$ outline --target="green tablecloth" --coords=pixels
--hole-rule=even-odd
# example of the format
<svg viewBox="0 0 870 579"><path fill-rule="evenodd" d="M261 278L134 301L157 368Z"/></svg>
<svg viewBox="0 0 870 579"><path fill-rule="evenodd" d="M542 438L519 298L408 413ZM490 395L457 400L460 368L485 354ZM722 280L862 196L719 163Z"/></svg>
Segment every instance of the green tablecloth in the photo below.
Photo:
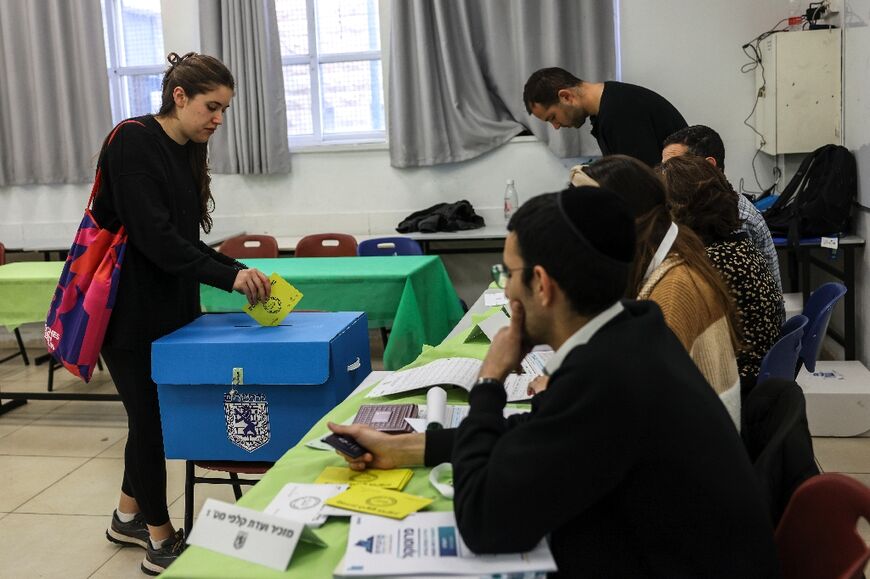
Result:
<svg viewBox="0 0 870 579"><path fill-rule="evenodd" d="M63 262L17 262L0 266L0 323L10 331L25 323L44 322L55 290L63 268Z"/></svg>
<svg viewBox="0 0 870 579"><path fill-rule="evenodd" d="M330 578L346 550L349 524L347 518L332 517L316 532L329 546L324 548L302 543L298 545L288 568L284 573L197 547L191 547L160 577L193 579L231 578L235 579L258 578L288 578L311 579ZM346 463L333 452L315 450L303 445L306 441L324 436L327 432L326 421L341 422L353 416L362 403L396 402L396 397L365 399L363 392L343 402L312 427L300 443L285 454L252 489L237 502L241 506L262 511L288 482L311 483L326 466L341 466ZM440 358L456 356L483 358L490 344L485 340L464 344L470 329L434 348L427 348L409 367L417 366ZM404 492L436 499L428 510L443 511L452 509L452 501L443 498L428 483L428 468L415 468L413 477ZM467 402L467 393L460 388L448 389L448 402L456 403ZM425 403L425 394L401 398L402 402Z"/></svg>
<svg viewBox="0 0 870 579"><path fill-rule="evenodd" d="M385 257L299 258L255 259L244 260L245 264L259 269L267 275L276 272L300 290L305 295L296 308L311 310L342 311L366 311L370 327L392 327L383 359L386 370L393 370L404 366L416 358L425 344L438 344L462 317L460 302L439 256L392 256ZM242 294L232 294L202 285L201 300L205 311L239 311L245 304Z"/></svg>

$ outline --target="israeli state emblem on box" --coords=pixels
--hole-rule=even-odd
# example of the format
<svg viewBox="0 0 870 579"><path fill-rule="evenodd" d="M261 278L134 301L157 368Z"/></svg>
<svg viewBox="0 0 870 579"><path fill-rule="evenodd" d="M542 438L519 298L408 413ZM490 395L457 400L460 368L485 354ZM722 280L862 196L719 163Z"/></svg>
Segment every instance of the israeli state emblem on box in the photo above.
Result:
<svg viewBox="0 0 870 579"><path fill-rule="evenodd" d="M253 452L267 444L271 437L268 403L264 394L243 394L232 390L224 395L224 406L228 440L237 446L249 452Z"/></svg>

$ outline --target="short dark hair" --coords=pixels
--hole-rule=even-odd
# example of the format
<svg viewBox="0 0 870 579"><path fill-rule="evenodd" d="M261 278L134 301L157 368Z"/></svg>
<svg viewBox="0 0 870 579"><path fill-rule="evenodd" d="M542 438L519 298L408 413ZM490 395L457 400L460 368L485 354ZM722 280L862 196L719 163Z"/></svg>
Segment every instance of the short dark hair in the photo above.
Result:
<svg viewBox="0 0 870 579"><path fill-rule="evenodd" d="M712 157L720 170L724 171L725 150L723 141L718 133L710 127L702 125L693 125L678 130L666 138L663 144L663 148L669 145L677 144L686 146L689 153L702 157Z"/></svg>
<svg viewBox="0 0 870 579"><path fill-rule="evenodd" d="M523 93L523 98L527 112L531 114L532 106L536 103L548 108L559 101L558 93L561 89L574 87L582 83L583 81L564 69L556 67L551 67L535 71L526 82Z"/></svg>
<svg viewBox="0 0 870 579"><path fill-rule="evenodd" d="M553 278L565 294L573 310L580 315L593 316L610 306L625 294L634 255L635 241L635 223L624 202L611 192L597 187L582 187L539 195L524 203L508 223L508 230L516 234L519 252L526 267L541 266ZM526 269L523 276L523 283L529 285L533 270Z"/></svg>
<svg viewBox="0 0 870 579"><path fill-rule="evenodd" d="M723 173L699 156L686 155L671 158L657 168L663 179L666 186L671 213L675 221L688 226L698 234L706 244L725 239L741 227L738 209L738 195L725 178Z"/></svg>

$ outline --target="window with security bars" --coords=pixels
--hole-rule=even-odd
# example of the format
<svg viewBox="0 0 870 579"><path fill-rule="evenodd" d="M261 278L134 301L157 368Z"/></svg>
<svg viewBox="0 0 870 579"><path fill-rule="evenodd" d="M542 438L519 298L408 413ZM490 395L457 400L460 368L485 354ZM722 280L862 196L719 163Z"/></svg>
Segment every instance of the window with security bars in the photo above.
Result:
<svg viewBox="0 0 870 579"><path fill-rule="evenodd" d="M284 76L284 87L287 112L288 135L291 146L301 146L357 142L385 141L385 131L378 0L275 0Z"/></svg>
<svg viewBox="0 0 870 579"><path fill-rule="evenodd" d="M161 83L166 64L163 41L160 0L102 0L105 40L111 104L113 120L117 123L126 118L157 112L161 101Z"/></svg>

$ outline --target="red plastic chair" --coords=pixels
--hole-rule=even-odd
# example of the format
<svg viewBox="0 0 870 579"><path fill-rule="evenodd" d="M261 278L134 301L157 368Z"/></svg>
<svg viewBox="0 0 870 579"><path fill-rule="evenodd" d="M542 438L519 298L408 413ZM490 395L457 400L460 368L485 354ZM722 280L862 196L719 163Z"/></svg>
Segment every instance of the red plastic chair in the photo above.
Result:
<svg viewBox="0 0 870 579"><path fill-rule="evenodd" d="M274 237L267 235L241 235L225 240L220 246L217 251L235 259L256 258L277 258L279 255L278 243Z"/></svg>
<svg viewBox="0 0 870 579"><path fill-rule="evenodd" d="M332 257L353 256L357 256L357 241L352 235L340 233L325 233L321 234L314 234L303 237L296 246L295 253L295 257Z"/></svg>
<svg viewBox="0 0 870 579"><path fill-rule="evenodd" d="M836 473L827 473L810 478L799 487L792 497L776 531L775 538L781 566L783 579L855 579L863 577L863 570L870 557L870 550L856 529L859 517L870 519L870 489L855 479Z"/></svg>

